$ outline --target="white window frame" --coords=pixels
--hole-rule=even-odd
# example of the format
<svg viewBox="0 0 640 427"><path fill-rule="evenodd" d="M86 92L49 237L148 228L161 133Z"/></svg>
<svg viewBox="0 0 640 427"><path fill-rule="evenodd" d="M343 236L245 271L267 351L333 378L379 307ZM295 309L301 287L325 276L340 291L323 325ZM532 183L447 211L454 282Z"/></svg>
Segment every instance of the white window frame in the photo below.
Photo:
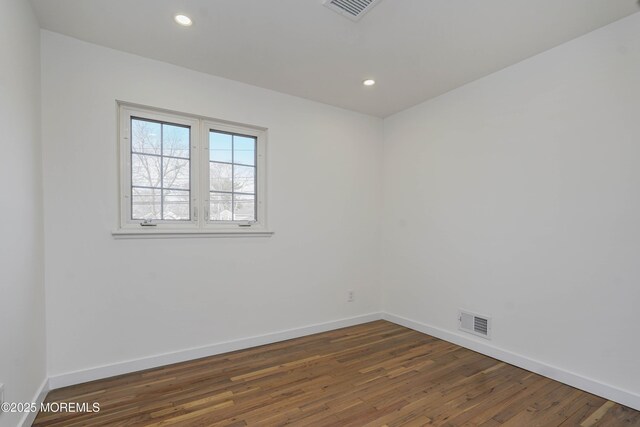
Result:
<svg viewBox="0 0 640 427"><path fill-rule="evenodd" d="M118 238L158 237L255 236L269 236L273 233L267 228L266 191L266 155L267 129L254 126L235 123L122 102L118 102L119 120L118 132L119 164L119 215L118 228L111 233ZM190 126L190 183L191 219L187 221L156 220L152 221L153 226L143 225L143 221L131 219L131 117ZM256 184L255 193L256 221L209 221L210 186L209 171L209 134L211 130L256 137Z"/></svg>

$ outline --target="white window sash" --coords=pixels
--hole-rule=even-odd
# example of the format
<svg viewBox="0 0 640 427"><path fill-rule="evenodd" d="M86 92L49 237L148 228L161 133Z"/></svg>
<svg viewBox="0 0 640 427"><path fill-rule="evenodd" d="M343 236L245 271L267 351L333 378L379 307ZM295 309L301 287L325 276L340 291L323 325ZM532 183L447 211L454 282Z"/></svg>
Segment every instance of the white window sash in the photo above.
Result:
<svg viewBox="0 0 640 427"><path fill-rule="evenodd" d="M265 173L264 169L266 164L266 132L261 129L244 126L239 126L218 121L203 120L201 132L203 144L201 156L202 179L201 186L201 195L203 202L203 211L204 227L208 229L223 229L227 230L241 228L262 229L266 229L266 215L265 202L266 192ZM256 159L255 169L256 178L255 201L256 221L213 221L209 219L210 187L209 148L209 131L218 131L255 137L256 139Z"/></svg>

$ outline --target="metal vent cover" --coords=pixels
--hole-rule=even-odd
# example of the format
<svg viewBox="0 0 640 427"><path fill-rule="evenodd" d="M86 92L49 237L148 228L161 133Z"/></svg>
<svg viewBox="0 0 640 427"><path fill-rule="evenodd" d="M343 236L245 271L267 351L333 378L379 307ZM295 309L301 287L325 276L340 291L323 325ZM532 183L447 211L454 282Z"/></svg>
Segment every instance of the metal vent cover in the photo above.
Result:
<svg viewBox="0 0 640 427"><path fill-rule="evenodd" d="M342 15L354 21L357 21L382 0L324 0L324 5Z"/></svg>
<svg viewBox="0 0 640 427"><path fill-rule="evenodd" d="M459 329L466 332L485 338L490 339L491 331L491 318L466 311L460 310L459 315Z"/></svg>

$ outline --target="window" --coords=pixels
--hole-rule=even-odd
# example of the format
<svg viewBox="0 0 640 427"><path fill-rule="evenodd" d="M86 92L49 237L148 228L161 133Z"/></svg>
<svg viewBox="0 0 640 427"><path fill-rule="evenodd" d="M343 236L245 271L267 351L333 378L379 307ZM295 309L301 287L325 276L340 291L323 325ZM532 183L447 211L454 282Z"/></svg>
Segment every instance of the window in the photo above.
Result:
<svg viewBox="0 0 640 427"><path fill-rule="evenodd" d="M190 166L191 162L190 141L191 128L187 125L158 121L132 116L130 120L131 132L130 162L131 166L131 220L146 220L187 221L191 220L190 196L191 188Z"/></svg>
<svg viewBox="0 0 640 427"><path fill-rule="evenodd" d="M265 160L266 130L255 127L233 124L199 117L124 104L120 104L120 228L113 234L122 236L197 235L215 234L226 235L267 235L265 197Z"/></svg>
<svg viewBox="0 0 640 427"><path fill-rule="evenodd" d="M210 198L209 221L255 221L256 215L255 197L256 181L256 154L257 140L255 136L237 134L209 129L209 156Z"/></svg>

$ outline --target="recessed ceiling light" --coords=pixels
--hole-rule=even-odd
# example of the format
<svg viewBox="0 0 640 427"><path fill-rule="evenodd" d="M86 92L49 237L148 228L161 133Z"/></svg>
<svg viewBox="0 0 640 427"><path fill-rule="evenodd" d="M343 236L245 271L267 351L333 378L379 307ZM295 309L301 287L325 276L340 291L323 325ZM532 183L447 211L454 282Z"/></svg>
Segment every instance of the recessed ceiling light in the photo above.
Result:
<svg viewBox="0 0 640 427"><path fill-rule="evenodd" d="M375 80L371 79L367 79L363 81L363 85L367 86L371 86L375 85Z"/></svg>
<svg viewBox="0 0 640 427"><path fill-rule="evenodd" d="M184 26L190 26L194 23L193 22L188 16L180 14L176 15L175 15L174 19L177 24Z"/></svg>

